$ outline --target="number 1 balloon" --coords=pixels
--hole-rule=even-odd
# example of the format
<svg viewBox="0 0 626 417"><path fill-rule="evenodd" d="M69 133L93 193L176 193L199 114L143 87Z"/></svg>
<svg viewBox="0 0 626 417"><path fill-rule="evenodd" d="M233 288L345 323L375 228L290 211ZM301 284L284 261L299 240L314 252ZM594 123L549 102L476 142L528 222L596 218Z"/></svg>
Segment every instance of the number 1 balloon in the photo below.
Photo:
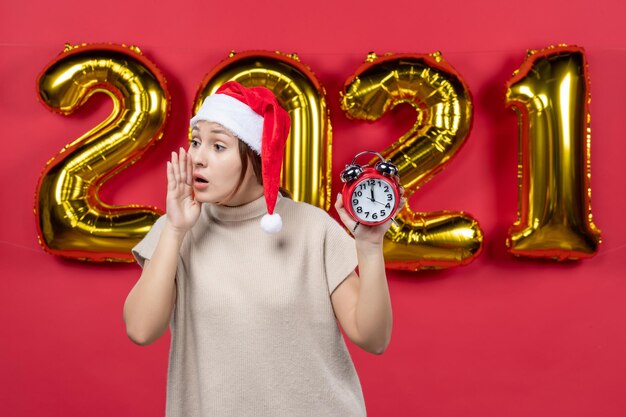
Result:
<svg viewBox="0 0 626 417"><path fill-rule="evenodd" d="M570 46L560 46L529 52L525 62L508 83L506 101L519 115L520 136L519 141L519 188L518 219L510 229L507 244L511 253L521 256L559 259L579 259L591 257L597 252L600 241L600 231L593 223L591 210L590 167L590 124L589 105L590 99L588 70L583 48Z"/></svg>

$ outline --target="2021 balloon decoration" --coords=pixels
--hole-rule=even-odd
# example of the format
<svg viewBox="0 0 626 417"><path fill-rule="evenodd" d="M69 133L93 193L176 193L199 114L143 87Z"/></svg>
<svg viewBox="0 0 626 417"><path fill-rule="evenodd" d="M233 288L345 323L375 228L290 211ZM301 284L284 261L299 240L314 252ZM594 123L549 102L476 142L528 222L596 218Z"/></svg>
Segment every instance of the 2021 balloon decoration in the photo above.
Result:
<svg viewBox="0 0 626 417"><path fill-rule="evenodd" d="M113 102L113 112L103 122L69 144L47 163L37 186L35 209L39 241L47 252L69 258L93 261L133 261L129 251L148 231L161 213L154 206L111 206L100 201L98 191L103 182L138 160L146 150L160 139L170 110L170 99L162 73L137 48L107 44L68 46L62 53L44 68L37 81L40 102L52 111L69 115L97 93L105 93ZM558 259L584 259L597 253L601 234L592 221L590 198L589 76L583 48L562 46L529 52L526 60L507 85L507 104L519 113L519 218L511 229L506 243L514 255ZM406 103L414 108L418 117L413 127L381 154L398 167L408 197L449 163L471 131L472 103L469 89L459 74L437 53L429 55L413 54L377 56L372 53L345 84L341 106L351 119L375 121L397 104ZM297 56L265 51L250 51L231 55L205 76L195 97L194 110L225 81L236 80L245 85L262 85L273 90L292 117L292 129L286 150L282 184L294 194L294 198L329 210L331 198L331 129L324 88ZM397 269L445 268L469 263L481 252L483 233L477 221L467 213L445 211L419 214L406 208L397 217L398 226L392 226L385 239L384 250L387 267Z"/></svg>
<svg viewBox="0 0 626 417"><path fill-rule="evenodd" d="M393 144L382 152L383 157L398 167L407 198L446 166L462 145L470 132L472 117L472 102L469 90L461 77L443 58L439 52L431 55L403 54L387 55L381 58L371 53L366 61L345 84L342 101L342 108L351 119L375 121L396 105L407 103L415 109L417 116L414 126ZM481 251L483 234L478 222L467 213L446 211L429 213L416 213L406 207L396 216L397 226L391 225L384 242L385 263L388 268L410 270L451 267L471 262Z"/></svg>
<svg viewBox="0 0 626 417"><path fill-rule="evenodd" d="M137 205L113 206L100 201L98 191L104 182L138 160L150 145L161 139L170 108L170 99L165 80L156 66L143 55L138 48L106 44L84 44L76 46L67 45L64 51L45 67L37 80L40 101L51 111L69 115L89 100L94 94L103 93L109 96L113 102L113 111L103 122L67 145L47 163L37 184L35 210L39 240L46 252L68 258L92 261L133 261L130 250L149 230L161 213L157 208Z"/></svg>
<svg viewBox="0 0 626 417"><path fill-rule="evenodd" d="M325 97L325 91L311 70L300 61L296 54L287 55L279 52L259 51L247 51L238 53L233 52L203 78L194 101L193 114L197 111L206 97L216 91L223 83L233 80L247 87L262 86L272 90L283 107L288 111L291 118L291 131L286 144L282 175L282 185L292 193L294 200L303 201L327 210L330 206L332 157L330 120Z"/></svg>
<svg viewBox="0 0 626 417"><path fill-rule="evenodd" d="M526 60L507 85L506 104L518 112L520 129L519 146L519 186L518 219L510 229L507 244L511 253L520 256L550 258L561 260L588 258L596 253L601 240L600 231L593 222L591 210L590 167L590 149L591 141L589 104L590 100L588 68L583 48L563 45L536 51L529 51Z"/></svg>

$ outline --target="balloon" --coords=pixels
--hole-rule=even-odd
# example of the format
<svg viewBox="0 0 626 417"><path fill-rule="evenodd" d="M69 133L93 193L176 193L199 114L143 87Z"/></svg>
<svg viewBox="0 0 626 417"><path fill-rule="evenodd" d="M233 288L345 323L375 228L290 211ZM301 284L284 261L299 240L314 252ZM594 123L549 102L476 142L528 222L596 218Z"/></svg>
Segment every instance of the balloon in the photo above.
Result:
<svg viewBox="0 0 626 417"><path fill-rule="evenodd" d="M92 261L134 261L129 251L149 230L161 213L156 208L136 205L114 206L99 201L98 190L104 182L138 160L148 148L161 138L170 107L170 99L165 80L157 68L137 48L105 44L83 44L76 46L67 45L64 51L44 68L37 81L39 100L51 111L69 115L84 104L96 93L105 93L113 102L113 112L103 122L67 145L47 163L39 180L35 197L35 213L40 244L49 253L68 258Z"/></svg>
<svg viewBox="0 0 626 417"><path fill-rule="evenodd" d="M398 104L407 103L415 109L418 116L413 128L382 152L383 156L398 167L401 180L407 198L446 166L450 160L463 144L471 129L472 111L472 101L468 88L460 76L443 58L439 52L431 55L411 54L398 54L379 57L372 53L345 84L342 100L342 108L349 118L374 121ZM393 224L385 236L384 251L386 266L391 269L414 270L429 268L445 268L469 263L481 252L483 233L477 221L471 216L462 212L445 211L430 213L416 213L406 207L396 216L397 226Z"/></svg>
<svg viewBox="0 0 626 417"><path fill-rule="evenodd" d="M291 119L291 132L286 144L282 175L282 185L292 193L294 200L306 202L328 210L331 202L331 171L332 167L331 140L331 126L325 96L325 91L310 69L300 62L296 54L287 55L279 52L259 51L248 51L239 53L232 53L204 77L195 98L193 112L195 114L206 97L214 92L225 82L234 80L245 86L263 86L273 91L281 105L289 112Z"/></svg>
<svg viewBox="0 0 626 417"><path fill-rule="evenodd" d="M507 84L506 104L518 113L520 131L519 144L519 163L520 171L519 186L518 219L508 232L507 244L510 252L519 256L557 259L557 260L589 258L595 254L601 241L600 231L592 221L590 197L590 148L589 81L587 64L583 48L562 45L537 51L529 51L525 61Z"/></svg>

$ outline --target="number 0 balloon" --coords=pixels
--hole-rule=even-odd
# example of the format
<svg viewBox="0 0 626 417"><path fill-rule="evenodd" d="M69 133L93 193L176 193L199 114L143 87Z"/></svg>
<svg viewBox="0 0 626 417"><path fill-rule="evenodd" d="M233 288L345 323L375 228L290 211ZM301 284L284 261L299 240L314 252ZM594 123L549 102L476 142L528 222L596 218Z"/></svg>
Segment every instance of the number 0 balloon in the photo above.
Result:
<svg viewBox="0 0 626 417"><path fill-rule="evenodd" d="M273 91L281 105L288 111L291 119L291 131L286 144L282 178L282 185L292 193L294 200L306 202L326 210L330 209L331 177L332 160L331 151L331 128L325 96L325 91L310 69L299 61L295 54L288 55L277 52L263 51L247 51L238 53L232 53L203 78L194 102L194 114L201 105L204 99L227 81L234 80L248 87L255 86L263 86Z"/></svg>

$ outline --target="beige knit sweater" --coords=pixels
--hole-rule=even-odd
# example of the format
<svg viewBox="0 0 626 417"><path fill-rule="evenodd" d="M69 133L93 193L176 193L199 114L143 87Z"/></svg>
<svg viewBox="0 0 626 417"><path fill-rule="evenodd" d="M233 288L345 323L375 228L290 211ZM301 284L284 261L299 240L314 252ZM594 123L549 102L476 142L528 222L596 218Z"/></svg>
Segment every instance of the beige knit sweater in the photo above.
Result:
<svg viewBox="0 0 626 417"><path fill-rule="evenodd" d="M260 228L260 217L266 212L264 196L246 205L234 208L204 204L198 223L186 235L181 249L176 279L177 299L170 325L172 335L169 359L166 406L166 417L250 416L287 417L341 417L362 416L366 414L359 380L333 313L330 294L354 269L357 263L354 241L326 212L313 206L279 197L276 210L283 218L283 231L271 236ZM132 250L140 265L152 256L165 220L161 217L143 240Z"/></svg>

